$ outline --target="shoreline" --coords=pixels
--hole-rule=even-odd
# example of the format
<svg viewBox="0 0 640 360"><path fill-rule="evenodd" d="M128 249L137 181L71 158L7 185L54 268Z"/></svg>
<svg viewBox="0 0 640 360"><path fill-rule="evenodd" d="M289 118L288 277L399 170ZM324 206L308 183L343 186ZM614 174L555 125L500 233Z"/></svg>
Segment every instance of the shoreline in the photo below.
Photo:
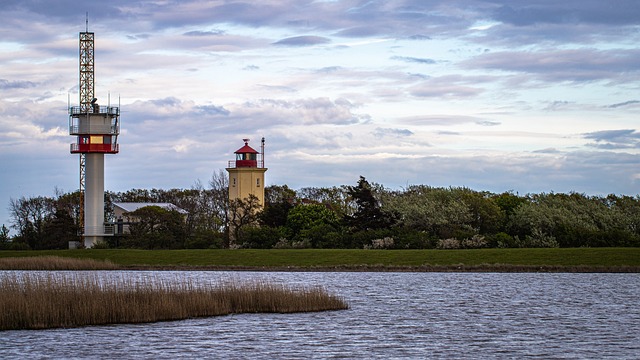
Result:
<svg viewBox="0 0 640 360"><path fill-rule="evenodd" d="M479 273L640 273L640 266L590 266L584 265L572 266L550 265L527 265L493 264L469 265L460 264L456 265L433 265L411 266L385 265L354 265L305 267L299 266L245 266L211 265L198 266L190 265L138 265L124 266L113 270L150 271L227 271L250 272L456 272Z"/></svg>

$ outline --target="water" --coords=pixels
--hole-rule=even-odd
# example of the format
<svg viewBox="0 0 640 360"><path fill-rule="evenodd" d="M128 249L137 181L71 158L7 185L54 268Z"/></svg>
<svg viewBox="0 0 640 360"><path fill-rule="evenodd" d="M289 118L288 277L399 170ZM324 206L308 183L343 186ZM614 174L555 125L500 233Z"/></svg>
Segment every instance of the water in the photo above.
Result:
<svg viewBox="0 0 640 360"><path fill-rule="evenodd" d="M152 276L165 276L171 279L237 280L256 279L295 285L321 285L330 292L344 297L350 304L350 310L304 314L246 314L149 324L117 325L35 331L0 331L0 358L5 359L105 359L191 359L198 358L271 359L327 358L342 359L408 358L457 359L509 359L532 358L555 359L640 359L640 274L460 273L394 273L206 272L158 272ZM112 273L117 276L146 277L150 272Z"/></svg>

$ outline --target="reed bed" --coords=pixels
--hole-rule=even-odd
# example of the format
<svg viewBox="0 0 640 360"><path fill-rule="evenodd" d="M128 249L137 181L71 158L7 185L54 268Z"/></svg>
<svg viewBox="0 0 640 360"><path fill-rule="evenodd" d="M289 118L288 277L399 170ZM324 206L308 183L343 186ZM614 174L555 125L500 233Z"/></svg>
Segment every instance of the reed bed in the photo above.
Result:
<svg viewBox="0 0 640 360"><path fill-rule="evenodd" d="M30 256L28 257L14 257L0 258L0 270L114 270L120 267L108 260L96 260L88 258L79 259L75 258L55 256Z"/></svg>
<svg viewBox="0 0 640 360"><path fill-rule="evenodd" d="M311 312L347 309L348 305L344 299L327 293L324 289L316 287L296 289L280 285L259 282L243 283L201 283L190 281L178 282L152 278L134 280L123 278L104 278L96 275L70 276L56 276L48 274L12 273L3 275L0 279L0 330L62 328L121 323L142 323L224 315L239 313L278 313Z"/></svg>

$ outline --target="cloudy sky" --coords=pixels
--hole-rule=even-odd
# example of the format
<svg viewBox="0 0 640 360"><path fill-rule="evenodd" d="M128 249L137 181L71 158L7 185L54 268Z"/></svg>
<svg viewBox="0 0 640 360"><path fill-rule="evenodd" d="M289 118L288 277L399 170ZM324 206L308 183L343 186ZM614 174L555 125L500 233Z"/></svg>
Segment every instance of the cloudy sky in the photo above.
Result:
<svg viewBox="0 0 640 360"><path fill-rule="evenodd" d="M640 193L640 1L631 0L522 0L407 0L403 1L317 0L267 0L246 2L205 0L137 0L84 1L4 0L0 3L0 223L9 224L8 201L24 196L53 195L55 188L69 192L78 188L78 156L69 153L67 104L78 105L78 33L84 30L87 11L90 31L95 32L96 96L101 104L121 102L120 154L105 156L105 188L120 192L135 188L190 188L199 180L206 184L214 171L224 168L246 136L257 149L261 136L266 138L267 185L286 184L293 188L355 184L360 176L397 190L415 183L436 186L466 186L479 191L529 193L574 191L594 195Z"/></svg>

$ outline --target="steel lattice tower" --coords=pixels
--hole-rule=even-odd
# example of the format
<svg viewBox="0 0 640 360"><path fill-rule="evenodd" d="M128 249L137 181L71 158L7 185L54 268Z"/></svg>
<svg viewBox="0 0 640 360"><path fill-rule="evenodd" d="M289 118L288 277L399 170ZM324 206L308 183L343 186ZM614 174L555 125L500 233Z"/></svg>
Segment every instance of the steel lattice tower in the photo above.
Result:
<svg viewBox="0 0 640 360"><path fill-rule="evenodd" d="M85 113L89 111L91 107L91 102L94 97L95 88L94 75L94 33L88 31L88 18L87 23L86 31L79 34L79 97L80 111ZM84 232L84 204L86 173L86 153L80 153L79 158L79 217L80 233L83 238Z"/></svg>

